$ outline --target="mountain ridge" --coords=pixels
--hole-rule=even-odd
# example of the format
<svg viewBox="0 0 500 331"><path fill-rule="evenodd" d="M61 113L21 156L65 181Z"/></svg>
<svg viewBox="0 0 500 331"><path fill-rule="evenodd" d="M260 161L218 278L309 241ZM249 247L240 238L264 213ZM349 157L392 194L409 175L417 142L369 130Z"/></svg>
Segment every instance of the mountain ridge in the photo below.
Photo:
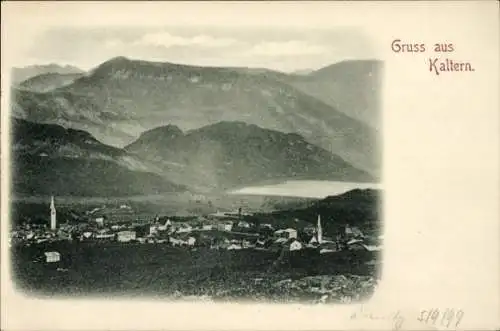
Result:
<svg viewBox="0 0 500 331"><path fill-rule="evenodd" d="M296 76L270 70L264 71L238 68L206 67L134 60L118 57L105 62L70 84L41 95L33 92L13 90L13 106L16 116L39 122L53 123L86 130L105 143L121 147L131 143L143 132L157 126L173 123L183 130L190 130L216 123L221 120L240 121L283 132L298 133L312 143L339 155L355 166L378 176L380 168L380 156L377 152L379 136L377 130L361 121L353 118L345 110L339 111L320 98L298 88Z"/></svg>
<svg viewBox="0 0 500 331"><path fill-rule="evenodd" d="M52 73L53 74L81 74L85 72L85 71L77 67L70 65L61 65L54 63L37 65L32 65L21 67L13 67L11 70L11 85L16 85L22 82L39 75Z"/></svg>
<svg viewBox="0 0 500 331"><path fill-rule="evenodd" d="M248 185L264 179L324 179L346 181L369 181L373 179L369 174L352 166L340 157L308 142L297 133L284 133L237 121L222 121L183 133L179 128L172 126L155 128L144 133L134 142L125 147L126 151L157 164L163 164L171 171L179 170L179 177L193 176L193 181L215 187L233 188L240 185Z"/></svg>
<svg viewBox="0 0 500 331"><path fill-rule="evenodd" d="M14 193L22 194L37 195L51 194L85 196L121 196L185 191L185 187L171 183L158 175L141 168L132 162L125 151L101 143L90 134L82 130L66 129L60 126L52 124L41 124L13 118L11 127L12 137L11 147L12 151L13 172L12 179Z"/></svg>

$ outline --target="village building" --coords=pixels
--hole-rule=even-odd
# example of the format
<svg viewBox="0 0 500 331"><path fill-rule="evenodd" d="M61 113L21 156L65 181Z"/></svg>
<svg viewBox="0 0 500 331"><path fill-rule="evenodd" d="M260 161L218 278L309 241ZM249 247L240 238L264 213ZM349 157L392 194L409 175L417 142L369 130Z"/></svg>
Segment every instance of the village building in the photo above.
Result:
<svg viewBox="0 0 500 331"><path fill-rule="evenodd" d="M256 246L255 244L256 243L252 241L247 239L243 239L245 240L242 240L242 247L245 248L252 248Z"/></svg>
<svg viewBox="0 0 500 331"><path fill-rule="evenodd" d="M297 230L290 228L286 228L288 229L283 229L275 231L274 233L274 237L277 238L281 238L288 239L297 238Z"/></svg>
<svg viewBox="0 0 500 331"><path fill-rule="evenodd" d="M250 228L251 226L252 225L248 222L244 221L239 221L237 225L240 228Z"/></svg>
<svg viewBox="0 0 500 331"><path fill-rule="evenodd" d="M361 230L357 227L353 227L348 224L345 227L345 236L348 238L364 238L364 235Z"/></svg>
<svg viewBox="0 0 500 331"><path fill-rule="evenodd" d="M191 225L184 223L179 223L175 228L175 232L180 233L187 233L192 232L193 229Z"/></svg>
<svg viewBox="0 0 500 331"><path fill-rule="evenodd" d="M293 239L290 239L285 243L284 248L289 251L297 251L302 249L303 248L303 244L298 240L295 238L291 238Z"/></svg>
<svg viewBox="0 0 500 331"><path fill-rule="evenodd" d="M242 246L236 243L231 243L227 248L227 250L241 250L242 248Z"/></svg>
<svg viewBox="0 0 500 331"><path fill-rule="evenodd" d="M220 231L231 231L233 227L233 223L228 221L226 222L219 223L216 225L216 229Z"/></svg>
<svg viewBox="0 0 500 331"><path fill-rule="evenodd" d="M111 240L115 238L115 234L114 233L110 233L108 229L100 229L95 235L94 233L94 238L98 240Z"/></svg>
<svg viewBox="0 0 500 331"><path fill-rule="evenodd" d="M347 246L349 250L354 251L369 251L368 247L362 241L358 240L353 241L349 242L348 242Z"/></svg>
<svg viewBox="0 0 500 331"><path fill-rule="evenodd" d="M83 232L81 236L81 240L90 239L92 237L93 233L90 231L87 231Z"/></svg>
<svg viewBox="0 0 500 331"><path fill-rule="evenodd" d="M262 225L261 223L260 228L265 229L274 230L274 228L271 224L265 223L263 224Z"/></svg>
<svg viewBox="0 0 500 331"><path fill-rule="evenodd" d="M95 221L97 225L101 227L104 226L104 217L100 216L102 217L99 217L95 218Z"/></svg>
<svg viewBox="0 0 500 331"><path fill-rule="evenodd" d="M170 220L171 219L167 219L165 223L163 225L159 225L158 227L158 231L167 231L170 227L171 229L172 224Z"/></svg>
<svg viewBox="0 0 500 331"><path fill-rule="evenodd" d="M196 238L183 233L183 234L175 236L171 236L168 238L168 242L173 246L188 246L193 247L196 243Z"/></svg>
<svg viewBox="0 0 500 331"><path fill-rule="evenodd" d="M340 251L339 245L337 243L329 242L327 243L323 243L318 247L320 254L322 254L336 252Z"/></svg>
<svg viewBox="0 0 500 331"><path fill-rule="evenodd" d="M129 242L136 239L136 232L134 231L121 231L117 233L117 241L122 242Z"/></svg>
<svg viewBox="0 0 500 331"><path fill-rule="evenodd" d="M44 254L45 258L45 262L50 263L59 262L61 259L61 255L59 252L53 251L49 251L51 252L45 252Z"/></svg>
<svg viewBox="0 0 500 331"><path fill-rule="evenodd" d="M212 230L214 226L211 224L202 224L202 228L200 228L204 231L208 231Z"/></svg>
<svg viewBox="0 0 500 331"><path fill-rule="evenodd" d="M155 235L159 230L159 226L157 225L150 225L149 230L149 235Z"/></svg>

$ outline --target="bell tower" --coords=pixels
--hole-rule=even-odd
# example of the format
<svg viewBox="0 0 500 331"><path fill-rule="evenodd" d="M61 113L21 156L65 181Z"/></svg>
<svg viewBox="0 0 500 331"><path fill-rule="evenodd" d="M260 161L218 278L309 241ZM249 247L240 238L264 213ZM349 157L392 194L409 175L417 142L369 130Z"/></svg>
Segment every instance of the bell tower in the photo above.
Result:
<svg viewBox="0 0 500 331"><path fill-rule="evenodd" d="M50 217L51 221L50 224L51 230L55 230L57 226L56 210L54 201L54 197L52 195L51 199L50 210Z"/></svg>

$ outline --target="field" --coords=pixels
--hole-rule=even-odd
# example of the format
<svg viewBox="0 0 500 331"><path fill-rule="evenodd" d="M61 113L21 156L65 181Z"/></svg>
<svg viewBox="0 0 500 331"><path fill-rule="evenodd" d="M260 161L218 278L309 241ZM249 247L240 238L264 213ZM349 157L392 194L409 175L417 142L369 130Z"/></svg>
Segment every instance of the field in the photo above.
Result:
<svg viewBox="0 0 500 331"><path fill-rule="evenodd" d="M272 252L251 250L232 251L200 249L194 250L175 248L160 244L147 245L114 243L54 243L49 246L40 245L14 248L12 261L14 281L19 289L28 294L39 296L118 296L135 297L139 296L172 297L200 296L205 295L222 300L236 299L263 300L282 300L284 294L270 284L289 279L297 279L308 276L330 274L349 274L375 276L375 268L362 262L376 258L372 256L325 255L320 256L304 254L291 258L281 265L276 265L277 254ZM58 250L62 255L62 260L58 263L33 262L36 258L49 250ZM255 283L258 278L265 280L259 284Z"/></svg>

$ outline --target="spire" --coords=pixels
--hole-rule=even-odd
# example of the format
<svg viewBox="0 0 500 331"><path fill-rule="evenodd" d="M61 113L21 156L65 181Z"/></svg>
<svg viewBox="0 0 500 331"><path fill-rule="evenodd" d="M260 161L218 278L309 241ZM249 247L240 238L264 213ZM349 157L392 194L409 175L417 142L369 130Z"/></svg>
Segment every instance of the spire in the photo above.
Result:
<svg viewBox="0 0 500 331"><path fill-rule="evenodd" d="M51 220L50 224L51 230L55 230L57 226L56 211L54 199L54 196L51 197L50 210L50 216Z"/></svg>
<svg viewBox="0 0 500 331"><path fill-rule="evenodd" d="M320 245L322 242L322 233L321 218L319 214L318 213L317 228L317 240Z"/></svg>

